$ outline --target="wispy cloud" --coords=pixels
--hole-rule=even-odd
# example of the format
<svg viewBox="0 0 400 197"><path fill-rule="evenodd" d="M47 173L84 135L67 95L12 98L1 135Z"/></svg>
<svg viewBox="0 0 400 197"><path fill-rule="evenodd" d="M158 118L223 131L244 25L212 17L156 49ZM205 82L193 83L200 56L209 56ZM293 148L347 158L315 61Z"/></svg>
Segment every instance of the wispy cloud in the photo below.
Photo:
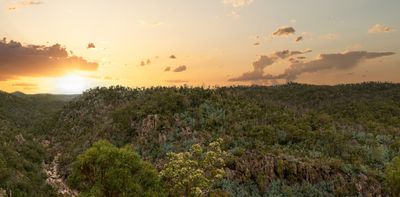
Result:
<svg viewBox="0 0 400 197"><path fill-rule="evenodd" d="M166 82L171 83L187 83L190 81L184 80L166 80Z"/></svg>
<svg viewBox="0 0 400 197"><path fill-rule="evenodd" d="M251 2L252 4L254 0L223 0L224 5L225 4L232 5L234 7L239 7L251 4Z"/></svg>
<svg viewBox="0 0 400 197"><path fill-rule="evenodd" d="M24 1L20 1L15 3L8 6L8 10L12 11L15 10L22 8L38 5L43 4L43 2L41 1L30 0L26 0Z"/></svg>
<svg viewBox="0 0 400 197"><path fill-rule="evenodd" d="M393 31L393 29L392 28L385 25L380 24L376 24L370 28L368 32L371 33L388 33Z"/></svg>

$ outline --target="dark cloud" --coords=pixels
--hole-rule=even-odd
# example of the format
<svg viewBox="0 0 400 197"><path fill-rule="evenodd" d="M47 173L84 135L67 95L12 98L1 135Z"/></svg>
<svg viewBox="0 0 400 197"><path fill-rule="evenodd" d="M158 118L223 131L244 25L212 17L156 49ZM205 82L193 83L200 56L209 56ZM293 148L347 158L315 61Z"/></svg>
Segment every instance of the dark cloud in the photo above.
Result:
<svg viewBox="0 0 400 197"><path fill-rule="evenodd" d="M295 33L295 29L292 27L281 27L272 34L275 36L283 36L290 35Z"/></svg>
<svg viewBox="0 0 400 197"><path fill-rule="evenodd" d="M170 59L176 59L176 56L174 55L169 56Z"/></svg>
<svg viewBox="0 0 400 197"><path fill-rule="evenodd" d="M88 42L87 49L96 48L96 47L94 43L89 43Z"/></svg>
<svg viewBox="0 0 400 197"><path fill-rule="evenodd" d="M179 66L172 71L174 72L182 72L187 70L187 69L186 65L181 65L183 66Z"/></svg>
<svg viewBox="0 0 400 197"><path fill-rule="evenodd" d="M252 45L257 46L261 44L258 42L256 42Z"/></svg>
<svg viewBox="0 0 400 197"><path fill-rule="evenodd" d="M295 40L295 42L299 42L303 41L303 37L302 36L298 36Z"/></svg>
<svg viewBox="0 0 400 197"><path fill-rule="evenodd" d="M25 46L18 42L14 41L7 42L4 38L0 43L0 80L6 80L22 76L33 77L49 77L60 76L72 71L94 71L98 69L98 64L93 62L89 62L81 57L70 55L65 48L58 44L50 46L36 45L27 45Z"/></svg>
<svg viewBox="0 0 400 197"><path fill-rule="evenodd" d="M390 52L377 52L356 51L341 53L329 54L322 54L315 60L307 62L293 63L281 74L274 76L266 73L265 76L263 71L261 72L262 76L259 75L255 77L251 78L247 78L239 77L230 80L233 81L269 81L274 80L283 79L287 81L292 81L297 79L299 75L306 73L313 73L318 72L324 70L334 69L341 70L348 70L354 68L362 62L369 59L373 59L381 57L394 55L396 53Z"/></svg>
<svg viewBox="0 0 400 197"><path fill-rule="evenodd" d="M171 83L187 83L190 81L182 80L166 80L166 82Z"/></svg>
<svg viewBox="0 0 400 197"><path fill-rule="evenodd" d="M171 67L169 66L165 68L164 71L165 72L169 72L171 69Z"/></svg>
<svg viewBox="0 0 400 197"><path fill-rule="evenodd" d="M281 59L286 59L290 57L307 53L311 52L311 50L307 49L303 51L295 51L285 50L274 52L268 55L263 55L259 57L259 59L252 64L253 68L253 71L247 72L236 78L229 79L229 81L250 81L262 79L264 75L264 69L269 66L274 64L276 62Z"/></svg>

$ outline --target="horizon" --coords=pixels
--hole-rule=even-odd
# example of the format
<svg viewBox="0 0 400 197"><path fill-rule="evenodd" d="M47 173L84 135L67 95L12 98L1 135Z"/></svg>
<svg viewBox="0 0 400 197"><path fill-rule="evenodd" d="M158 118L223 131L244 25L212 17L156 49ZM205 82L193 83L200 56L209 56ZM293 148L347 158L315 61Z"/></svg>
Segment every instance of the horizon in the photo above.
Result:
<svg viewBox="0 0 400 197"><path fill-rule="evenodd" d="M24 0L0 0L0 73L0 90L7 92L19 91L28 94L79 94L91 88L120 85L127 87L169 87L186 85L195 87L240 86L259 85L268 86L293 82L302 84L325 85L349 84L367 82L383 82L400 83L400 38L400 14L397 10L400 5L399 1L358 0L350 1L342 0L327 2L315 0L306 0L301 2L249 0L159 1L132 1L124 0L116 2L105 0L72 1Z"/></svg>
<svg viewBox="0 0 400 197"><path fill-rule="evenodd" d="M77 95L81 95L86 92L100 88L105 88L109 89L113 87L117 87L119 86L124 88L133 89L140 89L163 88L196 88L209 89L226 88L230 88L245 87L249 88L256 87L262 87L266 88L283 86L293 84L308 86L330 87L341 86L351 85L374 84L372 83L379 84L393 84L395 85L400 84L399 82L383 81L366 81L355 83L342 83L326 85L320 84L301 83L289 81L289 82L271 85L256 84L246 85L233 85L217 86L219 85L213 86L191 86L186 84L170 86L163 86L161 85L144 87L146 86L138 86L134 87L121 85L99 86L90 87L78 93L55 93L45 92L29 93L18 90L14 91L4 91L0 89L0 91L9 94L13 94L20 93L26 95L61 95L61 96L65 95L70 96Z"/></svg>

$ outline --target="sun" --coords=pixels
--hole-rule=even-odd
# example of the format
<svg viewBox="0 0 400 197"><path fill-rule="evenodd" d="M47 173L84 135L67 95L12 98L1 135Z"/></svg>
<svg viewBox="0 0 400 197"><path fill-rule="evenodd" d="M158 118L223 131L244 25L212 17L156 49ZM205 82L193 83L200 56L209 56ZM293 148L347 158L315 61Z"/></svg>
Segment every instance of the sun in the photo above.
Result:
<svg viewBox="0 0 400 197"><path fill-rule="evenodd" d="M88 88L88 83L87 79L78 75L71 74L57 79L56 86L58 92L65 94L76 94L81 93Z"/></svg>

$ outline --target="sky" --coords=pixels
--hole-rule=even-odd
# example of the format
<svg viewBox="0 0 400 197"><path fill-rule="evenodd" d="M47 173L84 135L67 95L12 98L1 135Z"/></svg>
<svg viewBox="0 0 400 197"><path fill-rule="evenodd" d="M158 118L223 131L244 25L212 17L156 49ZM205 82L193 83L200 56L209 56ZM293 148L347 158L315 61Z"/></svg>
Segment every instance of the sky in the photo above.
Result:
<svg viewBox="0 0 400 197"><path fill-rule="evenodd" d="M330 85L371 81L400 82L400 0L394 0L248 0L75 0L0 0L0 90L9 92L20 91L27 93L80 93L86 89L98 86L122 85L131 87L178 86L186 84L190 86L270 85L282 84L291 81L301 83Z"/></svg>

